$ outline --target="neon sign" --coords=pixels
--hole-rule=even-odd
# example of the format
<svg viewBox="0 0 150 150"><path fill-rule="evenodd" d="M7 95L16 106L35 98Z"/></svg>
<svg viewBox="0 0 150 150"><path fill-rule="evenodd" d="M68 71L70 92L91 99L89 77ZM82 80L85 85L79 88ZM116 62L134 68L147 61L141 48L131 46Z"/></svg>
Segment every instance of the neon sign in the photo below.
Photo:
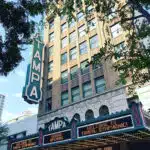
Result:
<svg viewBox="0 0 150 150"><path fill-rule="evenodd" d="M44 46L44 44L39 40L41 39L34 39L33 46L33 51L31 64L28 67L26 79L26 84L24 88L23 89L23 98L29 103L38 103L42 98L41 84L42 70L42 54Z"/></svg>

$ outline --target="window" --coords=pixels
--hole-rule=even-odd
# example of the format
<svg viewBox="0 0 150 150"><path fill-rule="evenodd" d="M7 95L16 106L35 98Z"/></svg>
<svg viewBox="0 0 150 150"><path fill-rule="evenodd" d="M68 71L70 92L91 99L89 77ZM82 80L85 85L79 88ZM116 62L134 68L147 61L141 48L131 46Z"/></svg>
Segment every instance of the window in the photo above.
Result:
<svg viewBox="0 0 150 150"><path fill-rule="evenodd" d="M86 61L81 62L80 69L81 67L81 73L82 75L88 73L89 71L89 69L88 60L84 60Z"/></svg>
<svg viewBox="0 0 150 150"><path fill-rule="evenodd" d="M123 42L119 44L114 47L115 52L117 53L115 57L115 59L119 59L120 57L121 52L124 51L125 47L124 42Z"/></svg>
<svg viewBox="0 0 150 150"><path fill-rule="evenodd" d="M61 25L61 32L63 32L67 30L67 23L65 23Z"/></svg>
<svg viewBox="0 0 150 150"><path fill-rule="evenodd" d="M121 34L122 34L122 32L121 25L119 23L114 25L111 27L111 33L113 38L115 38Z"/></svg>
<svg viewBox="0 0 150 150"><path fill-rule="evenodd" d="M108 115L109 114L109 110L107 106L104 105L100 107L99 112L100 117L101 116Z"/></svg>
<svg viewBox="0 0 150 150"><path fill-rule="evenodd" d="M83 54L87 53L87 42L85 41L79 45L80 54L82 55Z"/></svg>
<svg viewBox="0 0 150 150"><path fill-rule="evenodd" d="M67 37L66 37L62 39L61 42L61 47L63 48L67 46L68 40L67 42Z"/></svg>
<svg viewBox="0 0 150 150"><path fill-rule="evenodd" d="M84 19L84 13L82 11L78 13L77 16L77 20L80 21L83 19Z"/></svg>
<svg viewBox="0 0 150 150"><path fill-rule="evenodd" d="M63 84L67 82L68 82L68 71L66 70L62 72L61 75L61 83Z"/></svg>
<svg viewBox="0 0 150 150"><path fill-rule="evenodd" d="M73 60L77 58L77 54L76 47L75 47L71 49L70 52L70 60Z"/></svg>
<svg viewBox="0 0 150 150"><path fill-rule="evenodd" d="M52 88L52 83L53 81L51 77L49 80L48 78L47 85L47 90L53 89Z"/></svg>
<svg viewBox="0 0 150 150"><path fill-rule="evenodd" d="M76 32L75 31L71 33L70 33L69 37L69 41L70 43L75 42L76 42Z"/></svg>
<svg viewBox="0 0 150 150"><path fill-rule="evenodd" d="M53 55L53 52L54 46L50 46L52 47L49 47L49 57Z"/></svg>
<svg viewBox="0 0 150 150"><path fill-rule="evenodd" d="M99 64L92 64L93 71L94 70L95 70L99 68L103 67L101 63L97 63Z"/></svg>
<svg viewBox="0 0 150 150"><path fill-rule="evenodd" d="M80 91L79 87L75 87L71 89L71 94L73 103L74 102L80 100Z"/></svg>
<svg viewBox="0 0 150 150"><path fill-rule="evenodd" d="M92 96L92 91L91 82L86 82L88 83L84 83L83 86L83 95L84 99L86 97Z"/></svg>
<svg viewBox="0 0 150 150"><path fill-rule="evenodd" d="M90 110L90 109L86 111L85 115L85 119L86 121L94 118L94 114L92 110Z"/></svg>
<svg viewBox="0 0 150 150"><path fill-rule="evenodd" d="M66 63L67 63L67 52L66 52L62 54L61 55L61 63L62 65Z"/></svg>
<svg viewBox="0 0 150 150"><path fill-rule="evenodd" d="M61 14L60 17L61 20L63 20L67 17L63 14Z"/></svg>
<svg viewBox="0 0 150 150"><path fill-rule="evenodd" d="M49 29L55 28L54 27L54 20L51 20L49 23Z"/></svg>
<svg viewBox="0 0 150 150"><path fill-rule="evenodd" d="M53 42L54 40L54 33L53 31L50 35L49 33L49 42Z"/></svg>
<svg viewBox="0 0 150 150"><path fill-rule="evenodd" d="M96 35L90 38L90 48L93 49L98 47L98 35Z"/></svg>
<svg viewBox="0 0 150 150"><path fill-rule="evenodd" d="M94 29L95 27L96 29L96 22L95 18L93 19L88 22L88 26L90 31Z"/></svg>
<svg viewBox="0 0 150 150"><path fill-rule="evenodd" d="M71 80L77 77L78 73L78 69L77 65L73 67L72 67L70 71L70 76Z"/></svg>
<svg viewBox="0 0 150 150"><path fill-rule="evenodd" d="M53 61L51 61L50 63L49 61L48 68L48 72L52 72L53 70Z"/></svg>
<svg viewBox="0 0 150 150"><path fill-rule="evenodd" d="M68 91L64 92L61 94L61 105L63 106L69 104L68 95Z"/></svg>
<svg viewBox="0 0 150 150"><path fill-rule="evenodd" d="M77 121L78 122L80 122L80 116L77 112L73 117L73 119Z"/></svg>
<svg viewBox="0 0 150 150"><path fill-rule="evenodd" d="M83 25L78 28L79 36L81 37L85 35L86 34L86 30L85 32L86 28L85 25Z"/></svg>
<svg viewBox="0 0 150 150"><path fill-rule="evenodd" d="M48 112L52 110L52 100L53 99L50 98L46 99L45 108L45 112Z"/></svg>
<svg viewBox="0 0 150 150"><path fill-rule="evenodd" d="M75 27L75 20L73 18L69 23L69 27L72 28L74 25Z"/></svg>
<svg viewBox="0 0 150 150"><path fill-rule="evenodd" d="M92 5L88 6L87 9L88 13L90 13L94 11L94 9Z"/></svg>
<svg viewBox="0 0 150 150"><path fill-rule="evenodd" d="M96 93L100 93L104 91L106 87L106 85L104 77L99 77L95 79L95 83Z"/></svg>

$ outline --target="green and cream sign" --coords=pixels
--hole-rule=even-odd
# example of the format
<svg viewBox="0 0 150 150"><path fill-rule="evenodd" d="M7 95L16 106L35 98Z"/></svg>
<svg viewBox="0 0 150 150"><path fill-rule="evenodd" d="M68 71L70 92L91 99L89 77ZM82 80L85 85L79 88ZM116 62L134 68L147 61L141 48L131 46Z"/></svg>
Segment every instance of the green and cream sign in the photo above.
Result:
<svg viewBox="0 0 150 150"><path fill-rule="evenodd" d="M24 88L23 89L23 96L24 100L28 102L29 103L38 103L42 98L41 84L42 70L42 56L44 45L40 40L41 39L34 39L33 44L33 50L31 64L28 65L27 73L26 78L26 83Z"/></svg>

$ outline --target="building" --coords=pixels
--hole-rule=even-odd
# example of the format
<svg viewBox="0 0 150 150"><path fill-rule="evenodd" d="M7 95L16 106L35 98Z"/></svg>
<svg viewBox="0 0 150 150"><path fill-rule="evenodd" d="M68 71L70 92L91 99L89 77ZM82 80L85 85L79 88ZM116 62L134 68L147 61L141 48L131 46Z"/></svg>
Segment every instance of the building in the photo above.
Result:
<svg viewBox="0 0 150 150"><path fill-rule="evenodd" d="M5 97L5 96L0 94L0 122L1 120L2 114L4 105Z"/></svg>
<svg viewBox="0 0 150 150"><path fill-rule="evenodd" d="M25 115L17 117L18 118L14 118L14 119L7 122L7 125L9 129L8 135L8 139L18 139L26 137L26 136L35 134L37 131L37 115L26 115L25 113ZM8 144L8 143L9 142L5 141L1 144L0 145L0 149L3 150L7 150Z"/></svg>
<svg viewBox="0 0 150 150"><path fill-rule="evenodd" d="M111 68L111 61L104 62L99 65L87 65L87 62L91 60L94 54L96 54L103 45L105 41L102 29L102 22L99 21L97 14L92 7L88 7L92 14L90 20L86 21L83 13L79 11L76 13L77 21L72 20L69 24L64 16L56 16L54 19L53 15L48 15L46 18L50 28L45 28L44 41L44 45L41 41L38 35L34 41L33 55L31 64L28 67L26 83L23 92L24 99L29 103L39 103L39 108L37 125L38 129L37 134L29 137L25 137L23 141L10 141L12 150L21 148L42 149L51 150L55 149L64 150L117 150L133 150L131 149L141 150L139 144L146 150L148 150L149 144L150 133L149 129L150 125L149 120L150 118L148 113L143 112L141 103L138 98L130 97L128 95L125 86L116 86L116 82L118 78L118 73ZM119 24L115 24L115 19L108 26L110 34L106 35L112 38L116 50L121 50L126 42L125 35Z"/></svg>

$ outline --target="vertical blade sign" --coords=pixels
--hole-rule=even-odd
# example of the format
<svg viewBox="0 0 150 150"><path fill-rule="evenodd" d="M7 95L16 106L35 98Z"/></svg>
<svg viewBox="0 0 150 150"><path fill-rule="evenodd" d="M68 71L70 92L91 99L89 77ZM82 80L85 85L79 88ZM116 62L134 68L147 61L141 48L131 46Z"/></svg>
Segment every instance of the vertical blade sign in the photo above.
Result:
<svg viewBox="0 0 150 150"><path fill-rule="evenodd" d="M42 53L44 46L45 45L38 40L39 39L34 39L33 46L32 60L31 63L28 68L26 78L26 84L24 88L23 89L23 97L26 102L27 100L27 102L32 104L33 103L37 104L42 98L41 84L42 68Z"/></svg>

